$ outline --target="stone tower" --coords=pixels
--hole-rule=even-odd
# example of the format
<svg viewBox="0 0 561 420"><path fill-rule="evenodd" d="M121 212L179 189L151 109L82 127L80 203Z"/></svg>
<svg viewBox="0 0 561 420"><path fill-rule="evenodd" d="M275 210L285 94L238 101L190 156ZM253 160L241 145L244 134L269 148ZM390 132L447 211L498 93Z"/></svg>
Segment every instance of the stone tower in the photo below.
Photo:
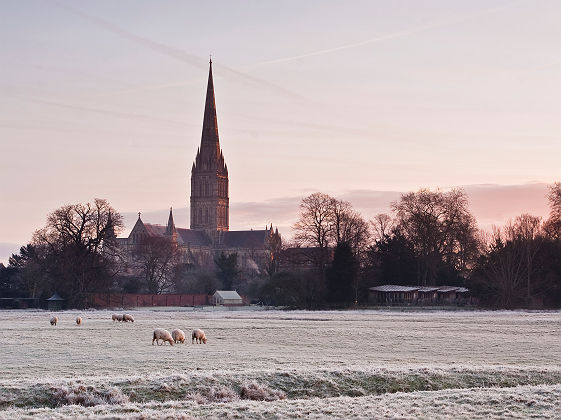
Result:
<svg viewBox="0 0 561 420"><path fill-rule="evenodd" d="M228 231L229 225L228 171L220 148L217 121L212 71L212 61L210 61L208 82L206 96L201 143L192 167L191 180L190 213L190 228L196 230L205 230L212 238L217 231Z"/></svg>

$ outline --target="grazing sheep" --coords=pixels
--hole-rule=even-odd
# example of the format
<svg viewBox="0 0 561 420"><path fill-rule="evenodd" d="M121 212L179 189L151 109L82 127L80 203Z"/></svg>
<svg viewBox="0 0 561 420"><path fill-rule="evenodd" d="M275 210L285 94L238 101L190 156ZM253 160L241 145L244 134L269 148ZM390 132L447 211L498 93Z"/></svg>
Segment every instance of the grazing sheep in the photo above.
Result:
<svg viewBox="0 0 561 420"><path fill-rule="evenodd" d="M50 321L51 326L56 326L58 321L58 318L55 316L51 318Z"/></svg>
<svg viewBox="0 0 561 420"><path fill-rule="evenodd" d="M76 319L76 323L77 325L81 325L82 323L82 319L81 317L77 317Z"/></svg>
<svg viewBox="0 0 561 420"><path fill-rule="evenodd" d="M169 342L173 347L174 343L174 342L170 332L164 329L159 329L159 328L154 330L153 335L152 345L154 345L154 341L156 341L156 344L160 345L159 340L162 340L162 346L166 341Z"/></svg>
<svg viewBox="0 0 561 420"><path fill-rule="evenodd" d="M182 343L183 344L185 340L185 334L182 330L178 329L174 329L171 334L173 339L176 344L178 343Z"/></svg>
<svg viewBox="0 0 561 420"><path fill-rule="evenodd" d="M112 320L115 321L117 321L122 322L123 320L123 315L113 314L112 316Z"/></svg>
<svg viewBox="0 0 561 420"><path fill-rule="evenodd" d="M197 329L192 332L192 343L195 343L195 341L199 344L203 343L206 344L207 340L207 339L203 330Z"/></svg>
<svg viewBox="0 0 561 420"><path fill-rule="evenodd" d="M134 322L134 317L133 319L132 315L128 314L124 314L123 316L122 314L122 318L124 322Z"/></svg>

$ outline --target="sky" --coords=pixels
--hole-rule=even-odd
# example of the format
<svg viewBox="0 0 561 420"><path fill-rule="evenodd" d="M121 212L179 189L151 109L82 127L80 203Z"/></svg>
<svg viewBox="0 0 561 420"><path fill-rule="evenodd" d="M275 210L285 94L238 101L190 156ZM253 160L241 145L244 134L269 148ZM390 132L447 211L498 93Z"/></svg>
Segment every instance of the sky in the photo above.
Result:
<svg viewBox="0 0 561 420"><path fill-rule="evenodd" d="M438 1L269 1L97 0L0 0L0 261L31 239L33 231L44 226L47 214L65 204L105 198L124 216L129 230L139 210L146 221L165 224L170 205L176 209L176 225L187 228L190 171L201 136L209 53L212 57L220 140L230 175L230 229L262 228L272 222L288 238L302 197L318 190L352 202L367 219L384 210L404 192L426 188L466 188L473 211L483 227L498 224L525 211L547 217L546 185L561 179L561 2L556 0Z"/></svg>

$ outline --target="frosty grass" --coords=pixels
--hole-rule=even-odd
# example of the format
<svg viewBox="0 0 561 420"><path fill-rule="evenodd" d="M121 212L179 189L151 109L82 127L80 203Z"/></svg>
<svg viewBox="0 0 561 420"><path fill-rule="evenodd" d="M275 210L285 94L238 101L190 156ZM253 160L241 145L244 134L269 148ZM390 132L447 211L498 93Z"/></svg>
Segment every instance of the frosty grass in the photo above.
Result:
<svg viewBox="0 0 561 420"><path fill-rule="evenodd" d="M58 313L59 323L55 328L49 325L51 313L44 311L0 311L0 419L91 417L96 418L330 418L561 418L561 312L335 311L309 312L305 311L199 310L179 308L175 310L131 310L135 323L112 322L110 314L124 311L69 311ZM151 346L154 328L182 329L187 335L186 345ZM195 328L205 329L208 339L207 345L191 344L190 333ZM84 324L78 327L74 321L79 314Z"/></svg>

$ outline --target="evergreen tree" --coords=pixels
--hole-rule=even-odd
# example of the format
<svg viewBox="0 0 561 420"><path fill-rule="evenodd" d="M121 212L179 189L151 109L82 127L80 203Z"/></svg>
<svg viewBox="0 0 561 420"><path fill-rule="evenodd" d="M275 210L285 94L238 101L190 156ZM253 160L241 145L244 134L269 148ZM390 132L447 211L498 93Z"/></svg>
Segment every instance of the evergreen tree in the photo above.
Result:
<svg viewBox="0 0 561 420"><path fill-rule="evenodd" d="M221 281L222 285L225 290L231 290L238 285L239 272L238 265L238 254L234 253L227 255L223 252L214 260L217 268L216 273L216 277Z"/></svg>
<svg viewBox="0 0 561 420"><path fill-rule="evenodd" d="M351 303L354 299L355 291L354 289L356 282L358 271L358 263L353 253L351 247L345 242L341 242L336 248L332 265L328 271L327 278L328 300L333 303Z"/></svg>

